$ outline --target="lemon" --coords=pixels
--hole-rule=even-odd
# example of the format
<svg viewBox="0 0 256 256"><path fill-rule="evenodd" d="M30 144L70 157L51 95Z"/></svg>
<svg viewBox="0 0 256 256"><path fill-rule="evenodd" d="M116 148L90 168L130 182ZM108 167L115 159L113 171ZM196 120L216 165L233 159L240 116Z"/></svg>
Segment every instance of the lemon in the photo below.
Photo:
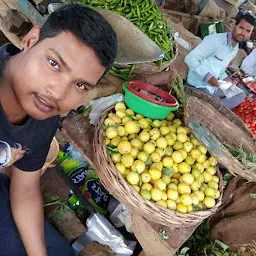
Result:
<svg viewBox="0 0 256 256"><path fill-rule="evenodd" d="M167 198L167 193L164 191L162 191L162 198L161 199L165 201L169 198Z"/></svg>
<svg viewBox="0 0 256 256"><path fill-rule="evenodd" d="M191 185L194 181L194 176L193 175L189 173L186 173L181 176L184 183L189 184L187 185Z"/></svg>
<svg viewBox="0 0 256 256"><path fill-rule="evenodd" d="M189 155L185 158L185 162L191 166L194 164L195 160L191 155Z"/></svg>
<svg viewBox="0 0 256 256"><path fill-rule="evenodd" d="M108 138L105 139L105 144L108 145L111 143L110 139Z"/></svg>
<svg viewBox="0 0 256 256"><path fill-rule="evenodd" d="M159 128L161 125L161 121L159 120L154 120L152 123L153 126Z"/></svg>
<svg viewBox="0 0 256 256"><path fill-rule="evenodd" d="M157 140L160 136L161 134L159 130L160 129L154 128L151 130L150 130L149 134L151 139L153 140Z"/></svg>
<svg viewBox="0 0 256 256"><path fill-rule="evenodd" d="M174 114L171 112L166 118L167 121L172 121L174 118Z"/></svg>
<svg viewBox="0 0 256 256"><path fill-rule="evenodd" d="M171 178L170 177L166 175L162 175L161 179L165 182L166 185L170 184L171 180Z"/></svg>
<svg viewBox="0 0 256 256"><path fill-rule="evenodd" d="M149 183L144 183L143 185L142 183L141 190L145 189L146 190L152 191L150 190L154 187Z"/></svg>
<svg viewBox="0 0 256 256"><path fill-rule="evenodd" d="M179 183L178 179L174 178L172 178L171 181L172 183L178 185ZM174 176L174 175L173 174L173 176Z"/></svg>
<svg viewBox="0 0 256 256"><path fill-rule="evenodd" d="M182 153L184 160L187 156L187 152L183 149L179 149L178 151Z"/></svg>
<svg viewBox="0 0 256 256"><path fill-rule="evenodd" d="M139 152L140 151L136 148L133 148L133 146L130 153L134 159L136 159Z"/></svg>
<svg viewBox="0 0 256 256"><path fill-rule="evenodd" d="M129 138L125 136L123 137L122 138L123 141L127 141L128 139Z"/></svg>
<svg viewBox="0 0 256 256"><path fill-rule="evenodd" d="M186 205L187 206L192 205L192 201L193 203L192 198L190 195L191 194L185 194L187 193L183 194L182 194L180 198L182 204Z"/></svg>
<svg viewBox="0 0 256 256"><path fill-rule="evenodd" d="M193 138L192 137L191 142L194 146L198 146L200 143L196 138Z"/></svg>
<svg viewBox="0 0 256 256"><path fill-rule="evenodd" d="M138 119L139 120L143 118L144 118L144 116L140 114L136 114L136 116Z"/></svg>
<svg viewBox="0 0 256 256"><path fill-rule="evenodd" d="M177 185L173 183L170 183L167 187L168 191L169 189L172 190L177 190Z"/></svg>
<svg viewBox="0 0 256 256"><path fill-rule="evenodd" d="M116 153L112 155L111 158L114 163L117 163L121 161L121 155L118 153Z"/></svg>
<svg viewBox="0 0 256 256"><path fill-rule="evenodd" d="M202 183L200 189L201 191L205 192L205 191L208 186L204 183Z"/></svg>
<svg viewBox="0 0 256 256"><path fill-rule="evenodd" d="M200 150L196 149L192 149L190 153L193 158L196 159L201 155L201 154Z"/></svg>
<svg viewBox="0 0 256 256"><path fill-rule="evenodd" d="M118 136L116 137L111 140L111 144L115 146L116 146L123 140Z"/></svg>
<svg viewBox="0 0 256 256"><path fill-rule="evenodd" d="M180 165L178 163L174 163L172 167L174 171L175 174L179 173L178 165Z"/></svg>
<svg viewBox="0 0 256 256"><path fill-rule="evenodd" d="M173 148L174 150L178 150L183 148L183 144L179 141L175 141L174 145L173 143Z"/></svg>
<svg viewBox="0 0 256 256"><path fill-rule="evenodd" d="M144 161L142 162L147 162L148 158L149 158L149 154L143 151L142 151L138 153L137 158L139 160Z"/></svg>
<svg viewBox="0 0 256 256"><path fill-rule="evenodd" d="M188 136L191 132L189 128L188 127L184 127L185 131L186 129L186 133Z"/></svg>
<svg viewBox="0 0 256 256"><path fill-rule="evenodd" d="M187 153L191 152L191 151L193 148L193 144L192 143L187 141L188 142L184 142L183 147L183 148Z"/></svg>
<svg viewBox="0 0 256 256"><path fill-rule="evenodd" d="M200 191L194 191L193 194L194 194L198 197L199 201L203 202L202 201L204 200L205 196L204 192Z"/></svg>
<svg viewBox="0 0 256 256"><path fill-rule="evenodd" d="M149 133L145 131L143 131L139 134L139 138L141 142L145 143L149 141L150 137Z"/></svg>
<svg viewBox="0 0 256 256"><path fill-rule="evenodd" d="M177 134L177 140L182 143L185 143L187 140L187 135L184 133L181 133ZM181 128L183 127L178 127Z"/></svg>
<svg viewBox="0 0 256 256"><path fill-rule="evenodd" d="M168 126L170 133L176 134L177 128L177 126L173 125L169 125L171 126Z"/></svg>
<svg viewBox="0 0 256 256"><path fill-rule="evenodd" d="M173 122L173 124L175 124L179 126L183 125L182 124L182 121L179 119L174 119Z"/></svg>
<svg viewBox="0 0 256 256"><path fill-rule="evenodd" d="M161 172L163 168L163 166L162 162L157 162L159 163L155 163L151 164L150 169L155 168L159 169Z"/></svg>
<svg viewBox="0 0 256 256"><path fill-rule="evenodd" d="M173 152L173 148L169 146L168 145L165 149L165 151L163 151L165 156L171 156Z"/></svg>
<svg viewBox="0 0 256 256"><path fill-rule="evenodd" d="M138 125L143 129L147 129L149 127L149 123L148 122L145 118L141 118L138 122Z"/></svg>
<svg viewBox="0 0 256 256"><path fill-rule="evenodd" d="M199 209L205 209L205 207L203 203L201 202L200 201L198 205Z"/></svg>
<svg viewBox="0 0 256 256"><path fill-rule="evenodd" d="M157 148L156 147L155 152L157 152L160 156L162 158L164 156L167 149L164 151L163 149ZM168 147L167 146L167 148L168 148Z"/></svg>
<svg viewBox="0 0 256 256"><path fill-rule="evenodd" d="M204 168L205 169L206 169L210 166L210 162L211 161L207 160L202 163Z"/></svg>
<svg viewBox="0 0 256 256"><path fill-rule="evenodd" d="M193 193L190 194L192 195L190 195L192 199L192 204L194 205L198 205L200 201L197 195Z"/></svg>
<svg viewBox="0 0 256 256"><path fill-rule="evenodd" d="M122 121L120 117L119 117L115 114L113 114L111 118L116 124L121 124Z"/></svg>
<svg viewBox="0 0 256 256"><path fill-rule="evenodd" d="M123 175L125 173L126 169L126 167L121 163L116 163L116 165L115 165L118 171Z"/></svg>
<svg viewBox="0 0 256 256"><path fill-rule="evenodd" d="M191 193L191 189L189 185L183 182L178 184L178 189L177 189L179 194L189 194Z"/></svg>
<svg viewBox="0 0 256 256"><path fill-rule="evenodd" d="M199 163L203 164L206 160L207 159L206 155L202 154L200 156L196 158L196 162Z"/></svg>
<svg viewBox="0 0 256 256"><path fill-rule="evenodd" d="M192 186L190 186L193 191L195 191L199 190L201 186L201 182L197 180L196 180L190 185Z"/></svg>
<svg viewBox="0 0 256 256"><path fill-rule="evenodd" d="M177 200L177 199L179 195L177 190L169 189L167 191L167 198L171 200L175 200L173 201Z"/></svg>
<svg viewBox="0 0 256 256"><path fill-rule="evenodd" d="M156 146L156 141L154 140L149 140L148 142L154 145L155 148Z"/></svg>
<svg viewBox="0 0 256 256"><path fill-rule="evenodd" d="M208 171L204 171L202 174L204 178L204 182L208 183L209 182L211 181L212 177L212 176Z"/></svg>
<svg viewBox="0 0 256 256"><path fill-rule="evenodd" d="M140 131L140 127L138 125L135 121L129 121L127 122L126 122L124 126L125 130L128 134L135 134L139 132Z"/></svg>
<svg viewBox="0 0 256 256"><path fill-rule="evenodd" d="M213 181L217 183L219 183L219 178L218 177L214 175L213 177L212 175L212 181Z"/></svg>
<svg viewBox="0 0 256 256"><path fill-rule="evenodd" d="M148 142L146 143L145 143L143 147L143 151L144 151L149 154L151 154L155 151L155 147L152 143Z"/></svg>
<svg viewBox="0 0 256 256"><path fill-rule="evenodd" d="M122 124L126 124L128 121L132 121L132 118L127 116L123 118L122 119Z"/></svg>
<svg viewBox="0 0 256 256"><path fill-rule="evenodd" d="M203 201L203 203L206 207L207 208L213 208L214 207L216 202L215 202L214 198L210 197L205 197Z"/></svg>
<svg viewBox="0 0 256 256"><path fill-rule="evenodd" d="M125 112L123 111L116 111L116 116L118 116L121 120L122 122L122 119L126 116L127 116Z"/></svg>
<svg viewBox="0 0 256 256"><path fill-rule="evenodd" d="M167 120L163 119L165 120L161 120L161 127L166 127L167 125Z"/></svg>
<svg viewBox="0 0 256 256"><path fill-rule="evenodd" d="M204 170L203 164L199 163L197 163L193 165L194 166L192 167L197 169L202 173Z"/></svg>
<svg viewBox="0 0 256 256"><path fill-rule="evenodd" d="M177 128L177 135L180 134L187 134L187 132L185 128L180 126L180 127Z"/></svg>
<svg viewBox="0 0 256 256"><path fill-rule="evenodd" d="M149 183L151 179L151 177L149 173L148 172L144 172L142 173L141 174L141 179L143 183Z"/></svg>
<svg viewBox="0 0 256 256"><path fill-rule="evenodd" d="M132 165L131 168L131 170L139 173L140 175L145 169L145 165L143 161L139 160L135 160Z"/></svg>
<svg viewBox="0 0 256 256"><path fill-rule="evenodd" d="M135 115L134 111L130 109L126 109L125 112L126 114L130 116L134 116Z"/></svg>
<svg viewBox="0 0 256 256"><path fill-rule="evenodd" d="M108 127L106 131L106 136L107 138L112 139L118 136L117 128L115 127Z"/></svg>
<svg viewBox="0 0 256 256"><path fill-rule="evenodd" d="M177 208L176 206L176 211L177 211L184 214L188 212L187 206L181 203L178 203Z"/></svg>
<svg viewBox="0 0 256 256"><path fill-rule="evenodd" d="M206 171L208 171L212 176L216 174L216 168L212 166L211 166L207 168L206 167Z"/></svg>
<svg viewBox="0 0 256 256"><path fill-rule="evenodd" d="M140 191L140 194L143 198L147 200L151 200L151 192L149 190L143 189Z"/></svg>
<svg viewBox="0 0 256 256"><path fill-rule="evenodd" d="M129 174L131 170L126 168L125 173L124 171L123 177L125 177L126 179L126 177L128 174L128 172Z"/></svg>
<svg viewBox="0 0 256 256"><path fill-rule="evenodd" d="M166 201L167 205L167 208L171 210L176 210L176 202L172 200L167 199L169 200Z"/></svg>
<svg viewBox="0 0 256 256"><path fill-rule="evenodd" d="M173 159L170 157L164 157L162 160L162 162L163 166L169 168L173 166Z"/></svg>
<svg viewBox="0 0 256 256"><path fill-rule="evenodd" d="M185 173L189 173L191 170L191 166L185 162L183 162L179 164L178 168L180 173L185 174Z"/></svg>
<svg viewBox="0 0 256 256"><path fill-rule="evenodd" d="M218 188L218 184L215 182L211 180L212 181L208 182L207 186L208 184L208 187L213 188L217 190Z"/></svg>
<svg viewBox="0 0 256 256"><path fill-rule="evenodd" d="M215 190L215 193L214 198L217 199L220 197L220 191L219 190Z"/></svg>
<svg viewBox="0 0 256 256"><path fill-rule="evenodd" d="M130 153L132 148L132 146L130 142L128 141L121 141L117 146L118 152L122 155L128 153Z"/></svg>
<svg viewBox="0 0 256 256"><path fill-rule="evenodd" d="M181 203L180 198L180 196L178 196L178 197L175 202L177 203L175 204L177 204Z"/></svg>
<svg viewBox="0 0 256 256"><path fill-rule="evenodd" d="M150 192L151 192L151 196L152 200L157 201L161 200L162 196L162 191L160 189L156 188L152 188Z"/></svg>
<svg viewBox="0 0 256 256"><path fill-rule="evenodd" d="M199 178L201 176L201 172L196 168L193 168L192 171L193 172L191 172L195 179Z"/></svg>
<svg viewBox="0 0 256 256"><path fill-rule="evenodd" d="M212 157L208 157L210 158L208 159L210 163L210 165L214 167L215 166L217 165L217 161L216 158L215 158L211 156Z"/></svg>
<svg viewBox="0 0 256 256"><path fill-rule="evenodd" d="M126 106L123 102L119 102L117 103L116 103L114 108L115 108L116 111L125 111L126 110Z"/></svg>
<svg viewBox="0 0 256 256"><path fill-rule="evenodd" d="M160 162L161 158L160 154L156 152L153 152L150 157L152 162L156 162L154 163Z"/></svg>
<svg viewBox="0 0 256 256"><path fill-rule="evenodd" d="M104 124L107 126L115 125L114 119L113 121L111 118L107 118L104 120Z"/></svg>
<svg viewBox="0 0 256 256"><path fill-rule="evenodd" d="M141 192L140 191L140 187L137 185L132 185L132 186L137 193Z"/></svg>
<svg viewBox="0 0 256 256"><path fill-rule="evenodd" d="M145 119L149 122L147 123L152 123L152 119L148 118Z"/></svg>
<svg viewBox="0 0 256 256"><path fill-rule="evenodd" d="M124 165L126 167L131 167L134 161L133 157L129 154L124 154L123 156L122 154L121 161Z"/></svg>
<svg viewBox="0 0 256 256"><path fill-rule="evenodd" d="M128 137L129 140L136 139L138 138L138 135L136 134L130 134Z"/></svg>
<svg viewBox="0 0 256 256"><path fill-rule="evenodd" d="M152 168L148 171L151 177L151 180L155 181L159 179L160 179L161 175L162 174L160 170L156 168Z"/></svg>
<svg viewBox="0 0 256 256"><path fill-rule="evenodd" d="M139 150L143 149L142 148L142 142L138 139L135 138L130 141L131 146L138 149Z"/></svg>
<svg viewBox="0 0 256 256"><path fill-rule="evenodd" d="M190 205L188 206L187 207L187 213L189 213L193 211L193 207L194 206Z"/></svg>
<svg viewBox="0 0 256 256"><path fill-rule="evenodd" d="M169 135L169 131L170 132L168 127L166 126L164 126L160 128L160 131L161 135L166 136L168 133Z"/></svg>
<svg viewBox="0 0 256 256"><path fill-rule="evenodd" d="M128 173L126 177L127 181L132 185L137 185L139 183L140 177L140 175L136 172L132 171Z"/></svg>
<svg viewBox="0 0 256 256"><path fill-rule="evenodd" d="M204 182L204 176L202 174L197 178L195 179L202 183Z"/></svg>
<svg viewBox="0 0 256 256"><path fill-rule="evenodd" d="M160 200L156 202L157 205L162 207L167 208L167 204L164 200Z"/></svg>
<svg viewBox="0 0 256 256"><path fill-rule="evenodd" d="M200 150L201 153L205 155L206 155L207 151L207 147L203 146L205 145L199 144L197 148L199 150Z"/></svg>
<svg viewBox="0 0 256 256"><path fill-rule="evenodd" d="M161 179L159 179L155 181L154 184L155 187L161 190L165 190L166 186L166 183Z"/></svg>
<svg viewBox="0 0 256 256"><path fill-rule="evenodd" d="M157 147L162 149L167 147L168 143L167 145L167 139L163 137L159 137L156 141L156 145Z"/></svg>
<svg viewBox="0 0 256 256"><path fill-rule="evenodd" d="M182 153L177 151L175 151L171 154L173 155L171 156L175 164L176 163L181 163L184 159Z"/></svg>
<svg viewBox="0 0 256 256"><path fill-rule="evenodd" d="M215 189L210 187L206 187L205 191L204 192L206 196L206 197L210 197L214 198L215 194Z"/></svg>

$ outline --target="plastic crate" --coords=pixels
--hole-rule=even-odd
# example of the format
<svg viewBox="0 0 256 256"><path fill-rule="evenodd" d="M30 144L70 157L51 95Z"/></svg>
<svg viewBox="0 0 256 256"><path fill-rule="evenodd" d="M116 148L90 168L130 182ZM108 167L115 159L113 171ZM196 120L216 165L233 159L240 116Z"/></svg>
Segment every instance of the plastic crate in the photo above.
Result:
<svg viewBox="0 0 256 256"><path fill-rule="evenodd" d="M217 21L219 22L213 22L202 24L200 24L200 36L202 39L206 36L211 35L209 34L219 33L223 33L224 31L224 25L222 21Z"/></svg>

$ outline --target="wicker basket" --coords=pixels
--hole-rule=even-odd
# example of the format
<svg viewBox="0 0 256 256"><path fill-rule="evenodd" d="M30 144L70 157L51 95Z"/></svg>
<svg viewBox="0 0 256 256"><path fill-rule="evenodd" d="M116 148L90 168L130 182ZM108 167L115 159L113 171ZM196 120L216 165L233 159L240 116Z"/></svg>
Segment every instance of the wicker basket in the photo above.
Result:
<svg viewBox="0 0 256 256"><path fill-rule="evenodd" d="M103 123L108 113L113 107L111 107L104 112L95 128L94 141L95 164L100 176L103 185L115 198L129 207L136 213L148 220L163 225L168 226L172 225L174 227L189 227L200 224L204 220L216 212L221 203L222 192L217 203L214 208L195 212L187 214L183 214L161 207L150 201L144 200L127 182L120 173L116 170L115 166L107 152L105 141L103 134ZM220 179L220 191L222 191L222 176L218 169L217 174Z"/></svg>
<svg viewBox="0 0 256 256"><path fill-rule="evenodd" d="M144 63L136 64L135 68L133 72L133 73L138 74L146 75L151 74L157 73L161 72L170 67L173 61L177 58L178 54L178 48L176 43L175 46L175 53L174 57L171 60L163 62L162 66L159 69L155 62L148 63ZM129 68L129 65L114 65L118 68Z"/></svg>

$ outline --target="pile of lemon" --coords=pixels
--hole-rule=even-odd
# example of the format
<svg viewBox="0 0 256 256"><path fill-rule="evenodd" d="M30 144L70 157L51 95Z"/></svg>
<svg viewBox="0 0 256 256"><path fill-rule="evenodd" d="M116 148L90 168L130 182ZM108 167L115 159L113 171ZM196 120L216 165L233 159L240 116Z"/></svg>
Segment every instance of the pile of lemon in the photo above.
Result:
<svg viewBox="0 0 256 256"><path fill-rule="evenodd" d="M185 127L180 119L175 119L173 112L164 120L153 120L136 113L132 110L127 108L123 102L119 102L114 106L115 111L109 113L107 118L104 121L105 133L104 131L105 142L117 169L123 176L144 199L153 201L160 206L183 213L187 213L198 210L215 207L216 199L220 198L219 185L219 179L216 175L216 168L217 162L215 158L209 155L206 147L201 144L194 136L187 127Z"/></svg>

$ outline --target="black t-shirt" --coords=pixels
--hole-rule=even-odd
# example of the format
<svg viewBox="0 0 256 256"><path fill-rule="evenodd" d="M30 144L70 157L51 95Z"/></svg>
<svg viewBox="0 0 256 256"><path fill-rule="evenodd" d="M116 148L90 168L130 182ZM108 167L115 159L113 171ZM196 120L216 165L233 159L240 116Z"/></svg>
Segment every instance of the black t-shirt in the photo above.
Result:
<svg viewBox="0 0 256 256"><path fill-rule="evenodd" d="M59 115L45 120L36 120L32 118L28 118L24 124L19 126L15 125L9 123L0 102L0 169L11 164L24 171L31 172L41 169L45 162L50 146L52 139L56 132L59 121ZM2 72L5 56L11 56L20 52L17 48L10 44L7 44L0 47L0 72Z"/></svg>

